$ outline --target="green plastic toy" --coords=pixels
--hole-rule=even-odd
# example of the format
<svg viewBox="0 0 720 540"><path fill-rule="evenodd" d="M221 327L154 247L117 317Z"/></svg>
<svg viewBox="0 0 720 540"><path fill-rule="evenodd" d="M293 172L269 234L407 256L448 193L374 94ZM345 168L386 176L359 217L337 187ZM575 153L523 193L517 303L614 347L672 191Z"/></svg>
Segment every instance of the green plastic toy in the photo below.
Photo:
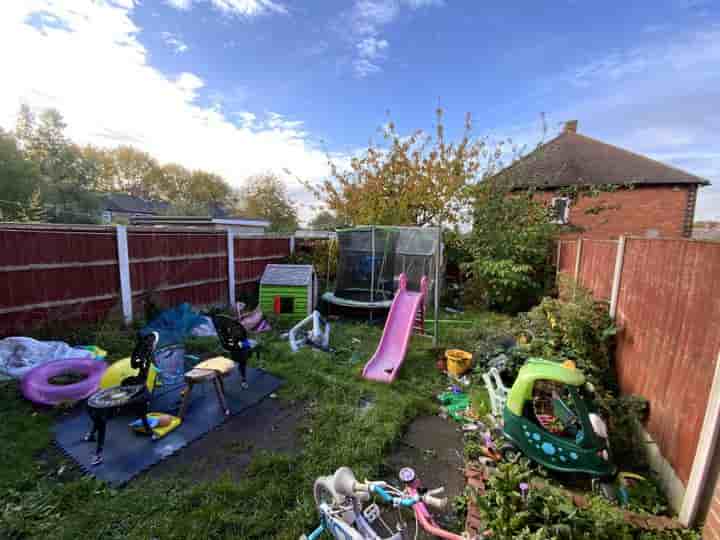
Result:
<svg viewBox="0 0 720 540"><path fill-rule="evenodd" d="M470 405L470 397L462 392L458 393L452 392L444 392L438 396L438 399L447 412L447 415L456 421L461 423L465 423L471 421L461 413L464 413Z"/></svg>
<svg viewBox="0 0 720 540"><path fill-rule="evenodd" d="M500 449L505 458L512 461L521 452L534 461L550 469L565 472L579 472L602 478L612 477L618 472L610 459L606 426L599 416L589 413L587 405L580 392L586 379L572 362L560 363L539 359L530 359L520 370L517 378L509 392L503 415L504 424L503 431L508 443Z"/></svg>

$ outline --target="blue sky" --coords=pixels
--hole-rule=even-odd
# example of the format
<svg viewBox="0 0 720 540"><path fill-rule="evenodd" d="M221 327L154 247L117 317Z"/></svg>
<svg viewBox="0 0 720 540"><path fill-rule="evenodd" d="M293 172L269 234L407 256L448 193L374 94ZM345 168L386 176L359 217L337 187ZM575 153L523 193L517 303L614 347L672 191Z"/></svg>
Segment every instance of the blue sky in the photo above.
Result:
<svg viewBox="0 0 720 540"><path fill-rule="evenodd" d="M473 114L477 135L508 137L532 146L541 136L540 113L545 113L551 135L566 119L579 119L580 132L679 166L719 184L701 193L697 218L720 218L720 7L716 1L680 0L582 2L578 0L481 2L466 0L359 0L337 1L281 0L111 0L104 1L16 0L0 8L10 16L0 17L0 45L30 50L27 58L11 60L8 69L15 82L0 88L0 125L7 126L21 101L37 107L56 106L65 114L75 139L106 145L133 142L166 160L218 171L236 185L255 172L288 169L301 178L319 179L326 173L326 151L341 159L366 145L390 112L402 132L432 127L435 106L443 105L450 134L457 134L467 111ZM308 217L313 202L292 177L286 177L294 198Z"/></svg>

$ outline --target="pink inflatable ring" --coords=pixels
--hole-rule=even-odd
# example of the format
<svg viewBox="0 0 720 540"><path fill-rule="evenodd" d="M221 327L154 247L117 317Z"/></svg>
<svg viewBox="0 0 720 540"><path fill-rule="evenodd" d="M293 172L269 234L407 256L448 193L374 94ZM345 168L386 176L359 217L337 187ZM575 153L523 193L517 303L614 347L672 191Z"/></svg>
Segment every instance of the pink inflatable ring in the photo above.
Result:
<svg viewBox="0 0 720 540"><path fill-rule="evenodd" d="M36 403L47 405L54 405L66 401L78 401L86 398L97 391L102 376L107 367L105 362L89 358L72 358L52 361L36 367L26 373L21 382L21 391L26 398ZM48 382L52 378L69 372L84 374L86 378L74 384L62 385L55 385Z"/></svg>

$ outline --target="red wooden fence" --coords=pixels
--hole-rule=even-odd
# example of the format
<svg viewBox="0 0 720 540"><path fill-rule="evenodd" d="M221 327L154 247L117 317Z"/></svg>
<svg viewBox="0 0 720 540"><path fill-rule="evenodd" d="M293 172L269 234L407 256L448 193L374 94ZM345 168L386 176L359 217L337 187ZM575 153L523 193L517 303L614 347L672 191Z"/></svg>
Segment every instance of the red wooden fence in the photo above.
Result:
<svg viewBox="0 0 720 540"><path fill-rule="evenodd" d="M597 300L610 300L614 273L618 242L614 240L584 239L582 241L578 281L582 286L591 291Z"/></svg>
<svg viewBox="0 0 720 540"><path fill-rule="evenodd" d="M122 318L117 232L115 227L0 224L0 336L21 333L34 326L99 321L114 313ZM127 229L127 246L131 289L135 313L140 313L144 302L151 296L161 305L170 306L186 301L198 306L228 303L228 235L226 231L208 231L188 229L161 229L132 227ZM259 279L267 263L279 261L290 254L290 238L273 236L241 237L234 238L236 290L252 285Z"/></svg>
<svg viewBox="0 0 720 540"><path fill-rule="evenodd" d="M672 465L680 479L686 484L689 477L706 409L720 343L720 244L684 240L627 238L626 242L617 305L617 323L621 331L618 337L617 362L620 381L623 392L641 395L650 401L650 413L647 428L657 443L663 455Z"/></svg>
<svg viewBox="0 0 720 540"><path fill-rule="evenodd" d="M691 241L684 239L650 239L627 237L624 244L619 275L615 276L620 243L616 241L582 238L580 242L564 240L559 243L558 272L575 277L580 285L590 290L598 300L611 300L613 282L617 278L616 322L619 328L616 361L622 392L644 396L650 402L650 413L646 428L681 481L687 484L691 471L708 402L710 388L720 347L720 251L720 243ZM577 263L577 245L580 249L579 267Z"/></svg>
<svg viewBox="0 0 720 540"><path fill-rule="evenodd" d="M64 228L3 226L0 230L0 335L52 321L93 321L104 317L119 301L119 287L116 238L114 229L110 227L80 227Z"/></svg>

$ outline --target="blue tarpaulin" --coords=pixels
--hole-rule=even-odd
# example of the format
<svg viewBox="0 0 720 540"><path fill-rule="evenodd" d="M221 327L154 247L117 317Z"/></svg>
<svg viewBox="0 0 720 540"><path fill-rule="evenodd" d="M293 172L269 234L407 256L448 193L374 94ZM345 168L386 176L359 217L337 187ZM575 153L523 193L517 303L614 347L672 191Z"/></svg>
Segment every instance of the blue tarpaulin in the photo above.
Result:
<svg viewBox="0 0 720 540"><path fill-rule="evenodd" d="M184 343L185 339L190 336L193 328L207 322L206 318L198 313L194 312L189 303L183 303L176 307L164 311L140 331L140 335L146 335L154 331L158 332L160 337L158 345L159 348L164 346Z"/></svg>

